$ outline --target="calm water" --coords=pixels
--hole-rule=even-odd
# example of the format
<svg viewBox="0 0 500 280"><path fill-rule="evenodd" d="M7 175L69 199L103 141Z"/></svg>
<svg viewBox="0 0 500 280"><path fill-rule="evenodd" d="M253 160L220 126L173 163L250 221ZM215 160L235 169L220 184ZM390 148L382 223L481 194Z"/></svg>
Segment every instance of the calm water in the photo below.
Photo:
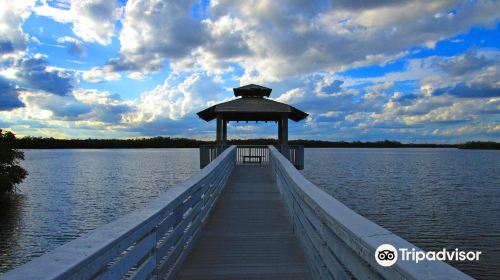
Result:
<svg viewBox="0 0 500 280"><path fill-rule="evenodd" d="M428 250L438 250L444 248L483 251L479 263L467 262L451 263L456 267L476 278L485 279L500 279L500 152L447 149L306 149L306 162L303 175L355 211L422 248Z"/></svg>
<svg viewBox="0 0 500 280"><path fill-rule="evenodd" d="M436 250L444 247L483 251L480 263L452 263L458 268L475 277L485 279L500 278L500 177L500 151L466 151L451 149L307 149L304 176L359 213L427 250ZM0 271L5 271L25 262L139 207L172 185L185 179L198 170L198 149L133 149L129 150L27 150L24 165L31 174L20 188L22 193L7 205L0 209Z"/></svg>
<svg viewBox="0 0 500 280"><path fill-rule="evenodd" d="M104 150L26 150L23 165L30 174L20 187L21 193L6 209L0 209L0 272L8 270L33 258L41 255L101 225L108 223L146 203L176 183L184 180L199 169L198 149L106 149Z"/></svg>

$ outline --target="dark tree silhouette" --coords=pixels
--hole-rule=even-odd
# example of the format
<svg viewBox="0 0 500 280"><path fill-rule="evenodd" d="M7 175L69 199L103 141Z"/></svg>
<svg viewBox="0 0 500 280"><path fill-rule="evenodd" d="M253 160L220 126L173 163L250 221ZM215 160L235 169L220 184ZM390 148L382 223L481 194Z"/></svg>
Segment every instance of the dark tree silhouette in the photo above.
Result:
<svg viewBox="0 0 500 280"><path fill-rule="evenodd" d="M215 144L215 142L184 138L175 138L158 136L150 138L120 139L62 139L35 137L22 137L24 138L15 139L12 148L21 149L71 149L75 148L88 149L119 148L198 148L200 145ZM355 141L351 142L339 141L309 140L299 139L289 141L289 145L303 145L308 148L406 148L457 148L468 149L500 149L500 143L494 142L470 142L463 144L408 143L402 143L398 141L388 140L368 142ZM278 139L264 138L258 139L230 139L227 144L244 145L276 145Z"/></svg>
<svg viewBox="0 0 500 280"><path fill-rule="evenodd" d="M15 135L11 132L4 132L0 129L0 195L16 192L16 185L22 182L27 175L27 171L20 166L19 162L24 159L24 153L12 147L15 141Z"/></svg>
<svg viewBox="0 0 500 280"><path fill-rule="evenodd" d="M461 149L483 149L500 150L500 143L496 142L488 141L471 141L463 144L458 145L458 148Z"/></svg>

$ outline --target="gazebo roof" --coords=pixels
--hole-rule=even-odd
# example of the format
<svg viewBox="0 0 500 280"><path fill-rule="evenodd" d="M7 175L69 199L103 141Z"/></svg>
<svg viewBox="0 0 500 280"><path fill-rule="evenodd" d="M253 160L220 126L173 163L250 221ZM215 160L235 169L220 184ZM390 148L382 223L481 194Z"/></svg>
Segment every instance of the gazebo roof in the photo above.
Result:
<svg viewBox="0 0 500 280"><path fill-rule="evenodd" d="M243 97L264 97L262 96L268 97L270 96L272 89L262 86L253 84L249 84L241 87L235 88L233 90L236 97L240 96Z"/></svg>
<svg viewBox="0 0 500 280"><path fill-rule="evenodd" d="M216 118L219 114L227 121L279 121L284 114L290 119L297 122L307 117L308 114L290 105L268 99L263 97L270 95L271 89L257 85L250 84L245 86L233 89L235 97L241 96L242 98L237 99L215 105L197 113L199 117L206 121L210 121Z"/></svg>

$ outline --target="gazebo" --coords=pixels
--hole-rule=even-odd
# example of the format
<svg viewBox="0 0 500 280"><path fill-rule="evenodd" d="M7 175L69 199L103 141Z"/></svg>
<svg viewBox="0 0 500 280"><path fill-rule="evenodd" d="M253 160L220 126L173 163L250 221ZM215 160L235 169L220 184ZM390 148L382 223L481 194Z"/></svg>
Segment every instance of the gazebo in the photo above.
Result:
<svg viewBox="0 0 500 280"><path fill-rule="evenodd" d="M289 153L288 136L288 118L296 122L306 118L308 114L292 106L269 99L272 89L263 86L252 84L233 89L235 97L241 97L230 101L217 104L197 113L200 118L208 122L212 120L216 119L216 146L225 147L227 140L227 124L231 121L253 121L276 122L278 125L278 145L281 151L286 157L290 159ZM223 150L221 148L216 150Z"/></svg>

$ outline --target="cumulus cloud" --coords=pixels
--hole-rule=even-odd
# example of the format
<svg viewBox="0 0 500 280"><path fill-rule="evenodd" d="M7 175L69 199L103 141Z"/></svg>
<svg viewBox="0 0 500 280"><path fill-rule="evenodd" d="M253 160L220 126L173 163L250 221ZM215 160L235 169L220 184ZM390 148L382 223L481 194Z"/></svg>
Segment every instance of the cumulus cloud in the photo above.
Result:
<svg viewBox="0 0 500 280"><path fill-rule="evenodd" d="M496 50L480 50L474 49L468 51L462 55L446 59L434 58L435 64L442 72L442 74L423 81L428 84L430 88L434 88L432 94L437 95L449 94L456 97L471 98L496 97L500 95L500 67L498 66L500 62L500 51Z"/></svg>
<svg viewBox="0 0 500 280"><path fill-rule="evenodd" d="M121 123L123 120L123 115L129 112L133 109L130 104L131 102L122 100L117 94L112 94L106 91L102 91L85 89L77 89L73 91L74 98L92 109L87 113L81 117L82 120L86 120L106 123L117 124Z"/></svg>
<svg viewBox="0 0 500 280"><path fill-rule="evenodd" d="M216 57L225 59L251 55L251 51L247 40L249 39L247 36L245 23L240 19L228 15L224 15L215 21L208 19L203 22L205 25L210 37L204 46L207 52L214 54Z"/></svg>
<svg viewBox="0 0 500 280"><path fill-rule="evenodd" d="M6 79L1 76L0 77L0 111L5 110L11 110L17 108L26 106L18 98L19 94L17 88L11 83Z"/></svg>
<svg viewBox="0 0 500 280"><path fill-rule="evenodd" d="M332 0L328 2L335 8L338 9L356 10L365 9L378 8L396 5L406 1L402 0L381 0L373 1L353 0Z"/></svg>
<svg viewBox="0 0 500 280"><path fill-rule="evenodd" d="M500 134L500 125L496 124L482 124L478 123L480 124L469 125L465 125L451 128L440 128L442 129L437 128L432 131L433 136L434 135L440 135L449 136L469 134L487 132L487 133L491 133Z"/></svg>
<svg viewBox="0 0 500 280"><path fill-rule="evenodd" d="M104 66L106 67L94 67L89 70L86 71L82 71L82 78L87 81L89 82L96 83L107 81L119 80L121 77L121 75L111 70L109 66Z"/></svg>
<svg viewBox="0 0 500 280"><path fill-rule="evenodd" d="M191 8L194 1L131 0L127 2L124 12L124 17L122 21L122 27L119 38L121 45L121 58L108 61L110 65L117 71L136 71L138 70L148 72L160 70L163 66L164 61L167 57L173 59L186 56L196 47L205 42L205 32L201 22L191 18Z"/></svg>
<svg viewBox="0 0 500 280"><path fill-rule="evenodd" d="M81 56L86 54L86 49L82 41L81 41L77 39L69 36L65 36L57 39L57 42L62 44L66 43L68 46L68 52L73 55Z"/></svg>
<svg viewBox="0 0 500 280"><path fill-rule="evenodd" d="M129 113L124 116L126 122L133 123L142 123L153 122L162 118L167 118L173 120L177 120L206 106L208 101L216 98L217 94L223 91L220 85L216 83L213 79L202 74L195 73L184 78L179 77L172 73L163 83L152 90L144 93L137 99L133 103L134 111Z"/></svg>
<svg viewBox="0 0 500 280"><path fill-rule="evenodd" d="M338 132L337 137L357 137L374 137L378 135L391 135L395 137L426 139L445 135L443 131L452 135L450 131L465 134L469 132L471 137L493 137L499 133L490 128L499 121L500 103L498 88L498 51L489 49L473 49L461 55L448 57L440 56L432 56L407 61L406 67L399 71L387 73L381 76L356 79L329 74L321 75L317 74L304 78L305 83L301 88L307 93L300 102L300 108L311 114L307 127L303 128L305 133L310 130L312 136L317 131L333 129ZM459 127L473 126L473 124L480 124L476 130L459 129ZM338 92L326 94L324 89L333 86Z"/></svg>
<svg viewBox="0 0 500 280"><path fill-rule="evenodd" d="M35 6L34 11L39 15L49 17L61 23L71 23L74 34L86 42L96 42L105 46L110 43L115 30L115 21L119 19L121 15L121 10L116 0L73 0L69 7L54 5L50 5L44 0L41 5Z"/></svg>
<svg viewBox="0 0 500 280"><path fill-rule="evenodd" d="M460 83L453 87L443 88L436 89L433 93L435 95L440 95L447 94L458 97L482 98L487 97L500 97L500 87L491 87L483 85L467 85L464 83Z"/></svg>
<svg viewBox="0 0 500 280"><path fill-rule="evenodd" d="M53 114L51 119L58 120L56 119L69 120L78 120L78 117L91 111L91 107L78 101L71 95L64 96L56 95L49 95L39 92L25 92L23 95L23 99L30 107L44 110L49 111Z"/></svg>
<svg viewBox="0 0 500 280"><path fill-rule="evenodd" d="M339 71L352 67L375 64L383 64L405 54L408 48L414 46L433 47L435 42L465 31L473 25L483 25L494 24L498 18L499 3L488 1L465 2L453 1L421 1L417 2L399 1L371 1L367 3L343 1L314 2L293 1L277 2L273 1L239 2L221 0L211 3L210 10L213 14L204 23L212 39L206 42L216 41L217 48L212 48L209 43L202 44L195 54L207 57L196 60L212 60L238 63L244 70L241 83L277 81L285 77L324 70L331 71ZM225 36L216 37L214 30L223 26L232 26L233 32L224 32ZM217 65L205 64L206 68ZM218 52L226 48L227 52Z"/></svg>
<svg viewBox="0 0 500 280"><path fill-rule="evenodd" d="M424 1L414 2L390 0L386 1L307 1L288 1L280 2L263 0L256 2L215 1L210 3L205 19L201 20L192 18L193 1L132 0L127 2L120 35L120 57L108 61L115 71L152 72L161 70L167 60L175 71L204 71L217 74L233 71L237 65L243 69L242 84L278 81L291 76L308 74L320 71L340 71L353 67L376 64L384 64L407 54L408 48L416 46L433 47L436 42L468 30L473 25L493 25L498 18L499 3L488 1Z"/></svg>
<svg viewBox="0 0 500 280"><path fill-rule="evenodd" d="M290 104L294 104L303 101L305 97L305 93L304 89L299 88L295 88L295 89L290 90L282 94L277 98L275 100L279 102Z"/></svg>
<svg viewBox="0 0 500 280"><path fill-rule="evenodd" d="M478 49L466 52L465 54L454 57L431 57L423 58L421 64L428 68L429 74L420 79L420 89L404 94L400 92L395 92L384 105L383 111L372 113L372 124L385 122L392 123L397 123L408 126L419 125L432 128L432 124L445 123L449 125L460 123L468 123L482 119L482 124L487 125L498 120L498 113L500 109L498 77L500 77L497 66L498 62L498 51ZM442 132L433 134L443 136L442 129L433 130Z"/></svg>
<svg viewBox="0 0 500 280"><path fill-rule="evenodd" d="M34 5L34 1L22 1L0 0L0 6L2 7L0 10L0 62L13 57L17 58L24 53L26 47L29 42L29 36L22 31L22 24L26 18L30 15L30 8Z"/></svg>
<svg viewBox="0 0 500 280"><path fill-rule="evenodd" d="M321 93L329 94L334 93L341 91L341 87L344 82L345 81L339 80L335 80L322 87L321 88Z"/></svg>
<svg viewBox="0 0 500 280"><path fill-rule="evenodd" d="M484 50L472 49L467 51L463 54L445 60L441 59L436 63L438 68L439 68L450 75L456 77L461 77L469 73L472 73L497 64L500 59L500 53L497 51L490 50L492 51Z"/></svg>
<svg viewBox="0 0 500 280"><path fill-rule="evenodd" d="M49 66L47 60L42 56L36 55L33 57L20 59L13 64L12 69L15 73L15 82L21 87L31 90L39 91L39 90L58 95L65 95L69 93L73 87L73 80L72 73L60 69L54 68Z"/></svg>
<svg viewBox="0 0 500 280"><path fill-rule="evenodd" d="M89 123L93 123L99 125L106 123L113 125L118 125L122 120L122 115L130 111L129 102L123 100L117 95L113 95L106 91L91 90L85 89L75 89L69 94L63 96L57 95L50 95L34 91L21 93L21 97L26 104L31 110L35 109L34 113L42 111L50 114L50 120L67 121L76 121Z"/></svg>

